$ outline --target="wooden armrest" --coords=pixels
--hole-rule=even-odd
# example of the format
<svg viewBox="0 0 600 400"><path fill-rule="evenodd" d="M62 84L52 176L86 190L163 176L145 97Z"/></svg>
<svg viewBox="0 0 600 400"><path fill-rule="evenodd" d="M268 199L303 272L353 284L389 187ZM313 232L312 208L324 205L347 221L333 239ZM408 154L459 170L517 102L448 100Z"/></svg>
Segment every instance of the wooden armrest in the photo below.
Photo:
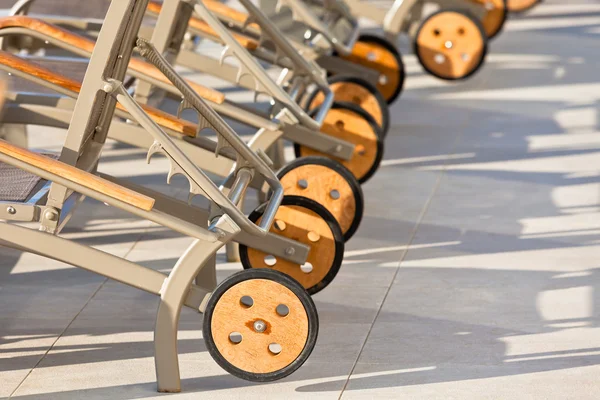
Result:
<svg viewBox="0 0 600 400"><path fill-rule="evenodd" d="M0 51L0 64L7 65L26 74L38 77L46 81L69 90L76 94L80 93L81 85L79 82L72 80L38 65L27 61L4 51ZM141 105L144 110L155 122L163 127L179 133L186 136L195 137L197 133L197 125L187 121L178 118L172 115L152 107L145 105ZM127 111L118 103L117 108L123 111Z"/></svg>
<svg viewBox="0 0 600 400"><path fill-rule="evenodd" d="M82 86L79 82L53 72L36 64L26 61L19 57L4 51L0 51L0 64L4 65L27 74L41 79L50 83L61 87L78 94Z"/></svg>
<svg viewBox="0 0 600 400"><path fill-rule="evenodd" d="M11 144L3 140L0 140L0 152L31 165L48 171L72 182L101 193L140 209L147 211L152 210L155 200L151 198L101 178L97 176L72 166Z"/></svg>
<svg viewBox="0 0 600 400"><path fill-rule="evenodd" d="M190 122L176 117L166 112L152 107L141 104L141 106L148 115L158 124L163 127L189 137L196 137L198 128L196 124ZM120 104L117 104L117 108L126 111Z"/></svg>
<svg viewBox="0 0 600 400"><path fill-rule="evenodd" d="M0 79L0 115L1 115L4 105L6 98L7 83L6 82L4 79Z"/></svg>
<svg viewBox="0 0 600 400"><path fill-rule="evenodd" d="M189 26L193 29L216 40L220 40L218 34L204 21L196 17L192 17L189 21ZM239 34L233 33L233 37L245 48L249 50L255 50L259 45L257 41ZM147 8L148 11L156 15L160 14L163 5L154 1L150 1ZM205 0L204 3L209 9L208 4L209 2ZM248 16L245 14L237 12L240 14L245 15L244 21ZM258 25L253 24L251 25L258 29ZM218 12L213 10L217 14L221 14ZM220 3L214 2L215 3L221 5Z"/></svg>
<svg viewBox="0 0 600 400"><path fill-rule="evenodd" d="M15 27L21 27L36 31L64 42L72 46L83 50L89 53L93 51L95 45L93 41L67 30L38 19L26 16L8 16L0 19L0 29Z"/></svg>
<svg viewBox="0 0 600 400"><path fill-rule="evenodd" d="M24 27L29 29L57 39L67 44L80 49L91 54L95 46L93 41L69 31L40 20L26 16L13 16L0 19L0 29L11 27ZM141 73L165 83L172 84L158 69L151 64L138 59L132 59L128 67L133 71ZM214 103L222 104L226 96L222 93L191 81L185 80L199 96Z"/></svg>

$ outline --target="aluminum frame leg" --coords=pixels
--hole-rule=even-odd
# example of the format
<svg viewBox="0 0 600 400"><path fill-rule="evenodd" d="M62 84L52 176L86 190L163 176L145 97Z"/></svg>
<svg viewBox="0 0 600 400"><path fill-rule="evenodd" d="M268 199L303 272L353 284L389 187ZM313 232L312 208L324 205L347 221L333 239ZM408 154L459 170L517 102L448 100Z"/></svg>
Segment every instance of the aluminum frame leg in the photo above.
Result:
<svg viewBox="0 0 600 400"><path fill-rule="evenodd" d="M156 320L154 340L155 348L155 362L158 388L158 392L181 392L177 346L177 330L181 309L184 304L187 293L192 282L219 248L231 240L236 234L240 232L240 228L233 222L229 216L225 215L220 218L215 227L224 236L218 241L213 243L197 240L193 242L186 252L180 259L165 282L161 290L161 297Z"/></svg>

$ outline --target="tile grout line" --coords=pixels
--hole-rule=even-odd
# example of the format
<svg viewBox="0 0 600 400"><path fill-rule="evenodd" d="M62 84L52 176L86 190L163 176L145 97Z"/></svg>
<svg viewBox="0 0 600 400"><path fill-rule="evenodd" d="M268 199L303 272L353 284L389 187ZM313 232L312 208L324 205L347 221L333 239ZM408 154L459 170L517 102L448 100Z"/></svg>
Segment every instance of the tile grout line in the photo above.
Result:
<svg viewBox="0 0 600 400"><path fill-rule="evenodd" d="M66 332L76 319L80 315L90 302L102 288L109 280L109 278L105 278L84 304L82 307L67 325L44 353L41 357L25 376L11 393L8 397L8 399L11 399L28 378L36 367L43 361L48 354L54 347L58 341ZM133 244L129 250L124 254L123 258L126 259L140 241L148 231L150 228L149 224L145 232L141 233L137 240ZM185 189L181 189L176 192L175 197L182 192Z"/></svg>
<svg viewBox="0 0 600 400"><path fill-rule="evenodd" d="M406 248L403 252L401 256L393 276L386 290L379 308L376 313L358 354L341 391L338 399L341 399L346 389L367 343L371 333L384 305L398 274L400 270L400 265L406 256L417 232L420 224L423 219L434 196L442 180L443 171L439 176L433 189L422 210L412 231Z"/></svg>
<svg viewBox="0 0 600 400"><path fill-rule="evenodd" d="M54 347L58 341L66 332L73 323L78 316L82 313L85 308L94 297L104 285L109 278L104 278L106 279L102 282L100 284L92 294L86 301L82 307L67 325L60 333L44 353L36 363L29 371L26 375L17 386L11 393L8 398L11 399L28 378L34 370L45 358L48 354Z"/></svg>
<svg viewBox="0 0 600 400"><path fill-rule="evenodd" d="M60 333L40 358L36 363L29 371L10 394L7 399L11 399L22 386L32 373L45 358L52 350L56 344L63 336L87 306L97 294L104 286L109 280L109 278L105 278L99 285L96 289L86 301L81 308L67 325ZM145 232L141 234L128 251L124 254L123 258L126 259L147 232L148 227Z"/></svg>
<svg viewBox="0 0 600 400"><path fill-rule="evenodd" d="M424 218L428 211L429 207L439 188L446 173L450 160L450 156L445 164L438 177L429 197L426 201L421 212L418 217L410 236L406 247L401 256L393 276L386 290L380 306L373 320L357 356L354 363L342 388L337 400L341 400L362 354L377 320L400 270L401 264L405 258ZM462 131L459 131L450 151L448 152L448 156L456 154L456 147L462 137ZM467 116L463 126L468 126L468 123L471 118Z"/></svg>

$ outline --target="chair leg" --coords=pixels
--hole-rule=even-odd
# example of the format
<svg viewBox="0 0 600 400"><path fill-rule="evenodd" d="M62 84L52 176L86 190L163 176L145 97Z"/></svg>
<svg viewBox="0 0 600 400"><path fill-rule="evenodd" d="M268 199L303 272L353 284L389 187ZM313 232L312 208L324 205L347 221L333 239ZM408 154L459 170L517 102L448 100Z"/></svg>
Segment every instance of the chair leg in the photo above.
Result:
<svg viewBox="0 0 600 400"><path fill-rule="evenodd" d="M177 347L177 330L181 309L194 279L199 276L201 271L215 255L218 249L230 241L241 229L233 222L229 216L223 215L215 226L223 235L222 239L213 243L200 240L195 240L185 253L179 260L166 280L161 291L161 298L156 319L154 340L155 350L155 364L157 376L158 392L181 392Z"/></svg>

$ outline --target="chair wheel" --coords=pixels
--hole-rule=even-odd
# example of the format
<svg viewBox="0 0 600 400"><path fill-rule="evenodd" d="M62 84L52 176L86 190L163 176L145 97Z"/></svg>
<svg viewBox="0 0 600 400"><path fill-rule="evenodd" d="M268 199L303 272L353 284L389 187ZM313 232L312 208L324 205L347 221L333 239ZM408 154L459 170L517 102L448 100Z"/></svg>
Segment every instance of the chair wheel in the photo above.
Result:
<svg viewBox="0 0 600 400"><path fill-rule="evenodd" d="M486 8L487 12L485 16L481 22L488 39L488 40L493 38L499 34L506 20L508 15L507 0L472 0L477 3L481 4Z"/></svg>
<svg viewBox="0 0 600 400"><path fill-rule="evenodd" d="M362 219L364 208L363 192L359 183L351 172L337 161L324 157L313 156L298 158L289 163L276 174L283 186L285 195L296 195L305 197L315 201L326 208L334 217L340 226L343 235L344 241L348 241L356 231Z"/></svg>
<svg viewBox="0 0 600 400"><path fill-rule="evenodd" d="M486 35L480 23L468 14L462 11L454 10L442 10L431 15L423 21L417 32L414 42L415 52L420 63L427 72L441 79L448 80L456 80L465 79L478 71L483 64L487 50L487 40Z"/></svg>
<svg viewBox="0 0 600 400"><path fill-rule="evenodd" d="M388 133L390 122L389 107L385 99L379 90L366 80L359 77L340 75L328 77L329 86L334 93L334 101L352 103L360 107L372 116L379 127L384 138ZM323 93L319 91L313 91L306 101L306 109L309 111L322 104L324 97Z"/></svg>
<svg viewBox="0 0 600 400"><path fill-rule="evenodd" d="M509 12L513 12L518 13L523 12L529 10L542 1L540 0L507 0L507 5Z"/></svg>
<svg viewBox="0 0 600 400"><path fill-rule="evenodd" d="M392 104L399 96L403 87L405 76L404 66L401 55L395 45L384 38L375 35L365 34L361 34L354 47L350 55L341 57L341 58L360 65L377 70L381 73L377 87L384 97L388 104Z"/></svg>
<svg viewBox="0 0 600 400"><path fill-rule="evenodd" d="M327 154L299 144L294 145L296 157L315 156L324 156L337 160L351 172L361 184L367 181L377 170L382 159L384 146L380 131L373 118L368 113L352 103L334 102L325 119L321 130L322 132L354 144L355 146L354 154L350 160L344 160L331 157Z"/></svg>
<svg viewBox="0 0 600 400"><path fill-rule="evenodd" d="M311 295L320 291L333 281L339 270L343 260L344 244L342 232L335 218L320 204L310 199L299 196L285 196L277 212L271 232L310 246L310 251L306 263L302 266L280 259L261 251L240 244L239 248L240 258L244 269L266 269L278 271L290 276L300 283L305 290ZM258 223L264 212L263 205L250 214L249 219L254 222Z"/></svg>
<svg viewBox="0 0 600 400"><path fill-rule="evenodd" d="M266 270L245 270L230 276L218 286L209 299L203 319L203 334L207 349L215 361L225 370L235 376L249 381L260 382L273 381L287 376L294 372L307 360L315 346L318 333L318 317L316 308L311 298L298 283L289 277L276 271Z"/></svg>

